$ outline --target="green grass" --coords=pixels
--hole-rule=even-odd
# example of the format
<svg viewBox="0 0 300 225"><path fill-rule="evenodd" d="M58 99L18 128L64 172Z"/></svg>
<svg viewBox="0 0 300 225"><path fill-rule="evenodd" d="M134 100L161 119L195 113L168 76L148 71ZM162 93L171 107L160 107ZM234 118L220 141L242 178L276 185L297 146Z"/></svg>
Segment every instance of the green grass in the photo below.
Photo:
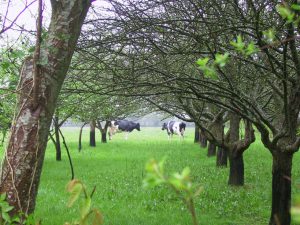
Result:
<svg viewBox="0 0 300 225"><path fill-rule="evenodd" d="M83 150L79 153L77 149L78 134L79 128L63 128L72 156L76 178L82 180L90 191L96 185L96 191L93 197L93 205L102 211L106 225L186 225L191 224L191 219L185 207L172 191L164 187L157 187L153 189L145 190L142 186L142 181L145 176L144 165L151 158L161 159L166 156L166 172L170 173L181 170L188 165L191 169L194 183L201 184L205 190L196 199L195 203L198 219L202 225L252 225L267 224L269 218L271 202L271 154L265 150L260 142L256 141L244 154L245 166L245 187L228 187L227 182L229 172L229 168L215 168L215 157L206 158L207 149L201 149L198 145L193 143L193 128L188 128L186 133L187 137L183 142L175 135L172 141L168 141L166 133L159 128L143 128L141 132L135 131L129 135L129 139L124 141L124 134L117 134L114 139L106 144L100 144L100 132L97 133L98 142L96 149L88 146L89 129L84 130L83 137ZM44 225L61 225L78 217L78 208L66 208L68 197L65 187L71 176L66 153L63 148L62 162L55 161L55 150L53 145L49 142L46 154L36 206L36 217L41 218ZM294 156L293 181L299 179L299 153ZM297 192L295 181L293 187L293 192Z"/></svg>

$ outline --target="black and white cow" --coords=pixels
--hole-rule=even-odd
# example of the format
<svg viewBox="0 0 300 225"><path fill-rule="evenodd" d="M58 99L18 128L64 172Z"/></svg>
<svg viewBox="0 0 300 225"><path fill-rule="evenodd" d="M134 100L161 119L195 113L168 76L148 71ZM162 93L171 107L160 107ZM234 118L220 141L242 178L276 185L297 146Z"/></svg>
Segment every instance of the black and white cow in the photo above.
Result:
<svg viewBox="0 0 300 225"><path fill-rule="evenodd" d="M124 120L118 120L116 121L111 121L109 124L109 139L112 140L112 136L117 132L119 131L123 131L127 132L125 138L126 140L128 137L128 133L132 132L135 129L139 131L140 131L140 124L132 121Z"/></svg>
<svg viewBox="0 0 300 225"><path fill-rule="evenodd" d="M165 123L163 123L162 130L167 130L168 138L169 139L174 135L172 134L176 134L180 136L180 138L181 138L185 137L183 136L185 131L186 125L186 124L182 122L169 121Z"/></svg>

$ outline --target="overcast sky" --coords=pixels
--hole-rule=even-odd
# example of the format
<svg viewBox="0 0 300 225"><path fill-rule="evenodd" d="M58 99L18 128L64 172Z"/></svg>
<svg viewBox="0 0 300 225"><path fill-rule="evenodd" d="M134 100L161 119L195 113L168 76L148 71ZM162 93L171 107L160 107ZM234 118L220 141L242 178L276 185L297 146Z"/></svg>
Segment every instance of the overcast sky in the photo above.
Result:
<svg viewBox="0 0 300 225"><path fill-rule="evenodd" d="M22 34L28 36L30 32L34 32L36 30L36 26L37 4L38 1L34 0L27 0L27 5L31 4L23 13L22 11L25 6L26 0L11 0L9 7L8 6L8 1L0 0L0 14L2 18L1 25L2 27L4 18L6 14L6 21L5 26L7 26L20 14L14 26L9 30L4 33L0 39L0 44L12 43L14 41L21 35L22 26L25 31ZM44 6L45 6L43 23L46 25L50 22L49 21L51 11L50 0L44 0Z"/></svg>
<svg viewBox="0 0 300 225"><path fill-rule="evenodd" d="M20 35L21 31L23 26L25 31L22 35L29 35L30 31L36 31L36 21L37 9L38 1L36 0L11 0L11 3L7 11L8 0L0 0L0 14L2 19L8 10L7 18L6 27L11 23L8 22L14 20L17 16L23 10L25 5L27 1L27 5L33 2L35 2L31 5L19 16L15 26L10 30L5 33L0 40L0 46L8 42L12 42L17 39ZM43 22L43 26L47 27L50 21L51 9L50 0L44 0ZM97 0L93 2L93 5L108 5L102 0ZM2 22L0 22L0 26L2 26Z"/></svg>

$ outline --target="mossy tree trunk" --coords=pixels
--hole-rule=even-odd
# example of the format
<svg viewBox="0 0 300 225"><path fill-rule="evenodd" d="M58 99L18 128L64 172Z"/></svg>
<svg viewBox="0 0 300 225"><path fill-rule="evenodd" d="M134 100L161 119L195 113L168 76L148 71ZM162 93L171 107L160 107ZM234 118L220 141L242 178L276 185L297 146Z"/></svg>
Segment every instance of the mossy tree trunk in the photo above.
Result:
<svg viewBox="0 0 300 225"><path fill-rule="evenodd" d="M44 158L48 135L58 96L67 72L82 25L90 4L90 0L60 0L62 1L51 0L52 10L52 15L47 37L42 44L40 50L40 55L38 61L43 63L42 65L30 58L26 59L20 72L20 79L18 87L18 99L15 116L12 126L11 133L2 166L1 174L0 193L7 193L7 200L10 205L14 206L13 213L22 212L26 214L34 212L36 199ZM34 65L39 67L39 71L36 75L34 71Z"/></svg>

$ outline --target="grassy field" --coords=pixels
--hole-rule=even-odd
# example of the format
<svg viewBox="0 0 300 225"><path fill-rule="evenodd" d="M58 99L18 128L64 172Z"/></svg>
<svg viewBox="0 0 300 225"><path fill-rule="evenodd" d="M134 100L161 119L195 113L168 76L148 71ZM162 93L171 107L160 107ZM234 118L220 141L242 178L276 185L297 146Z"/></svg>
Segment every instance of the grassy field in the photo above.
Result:
<svg viewBox="0 0 300 225"><path fill-rule="evenodd" d="M176 197L172 191L164 187L159 187L147 190L142 188L142 181L145 176L144 165L151 158L160 159L167 156L166 167L167 173L180 171L188 165L191 169L194 182L203 186L204 190L195 202L198 219L202 225L259 225L268 223L271 201L271 154L257 141L244 153L245 167L245 186L240 188L228 187L227 182L229 168L215 168L215 157L206 158L206 149L201 149L198 145L193 143L193 128L187 128L186 139L181 142L176 135L172 141L168 141L166 133L159 128L142 128L141 132L136 131L130 134L128 141L124 140L124 134L117 134L114 139L106 144L100 144L100 132L97 133L97 147L93 148L88 146L89 130L85 129L83 135L83 150L79 153L77 149L78 134L79 128L64 128L64 133L70 149L75 169L75 177L83 181L90 191L95 186L97 187L93 199L93 205L102 211L106 225L186 225L191 224L191 219L186 209ZM44 225L62 225L66 221L70 221L78 216L78 208L66 208L68 197L65 187L71 176L66 153L63 148L62 162L55 161L55 150L53 144L49 143L46 154L36 208L36 217L41 218ZM299 154L296 154L294 159L293 180L293 193L299 192L296 187L299 176Z"/></svg>

